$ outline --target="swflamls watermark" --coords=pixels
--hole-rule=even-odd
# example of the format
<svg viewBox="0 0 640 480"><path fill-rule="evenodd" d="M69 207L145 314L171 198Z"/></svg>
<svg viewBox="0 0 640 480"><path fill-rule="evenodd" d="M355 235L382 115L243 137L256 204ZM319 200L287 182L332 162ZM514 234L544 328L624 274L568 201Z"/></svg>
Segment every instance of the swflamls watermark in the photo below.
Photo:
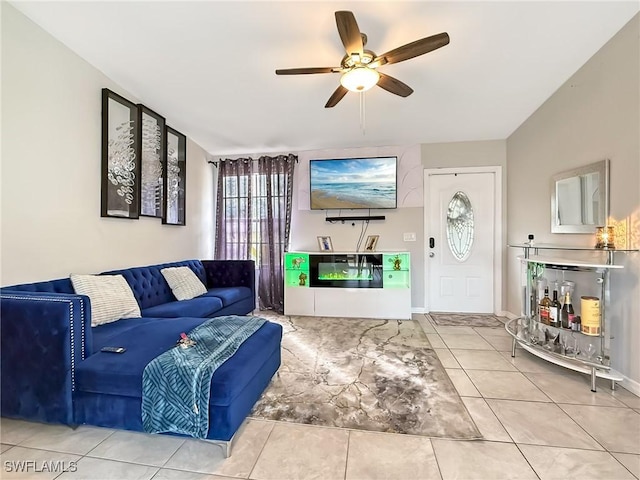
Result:
<svg viewBox="0 0 640 480"><path fill-rule="evenodd" d="M77 462L73 461L52 460L50 461L46 460L42 461L32 460L23 460L17 461L11 460L7 460L3 462L5 472L31 473L52 472L50 473L77 472Z"/></svg>

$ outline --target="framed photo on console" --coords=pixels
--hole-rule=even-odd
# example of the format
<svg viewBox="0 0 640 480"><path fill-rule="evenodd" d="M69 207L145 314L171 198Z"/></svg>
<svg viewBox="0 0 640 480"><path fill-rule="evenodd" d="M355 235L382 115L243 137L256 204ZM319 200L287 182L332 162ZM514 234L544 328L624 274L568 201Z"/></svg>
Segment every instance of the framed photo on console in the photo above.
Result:
<svg viewBox="0 0 640 480"><path fill-rule="evenodd" d="M137 219L139 215L140 185L140 175L141 167L139 155L139 122L137 105L106 88L102 88L102 174L101 197L101 216Z"/></svg>
<svg viewBox="0 0 640 480"><path fill-rule="evenodd" d="M317 238L320 251L326 251L330 252L333 251L332 241L330 236L318 236Z"/></svg>
<svg viewBox="0 0 640 480"><path fill-rule="evenodd" d="M369 235L367 238L365 245L365 251L369 251L372 252L376 250L377 245L379 237L379 235Z"/></svg>

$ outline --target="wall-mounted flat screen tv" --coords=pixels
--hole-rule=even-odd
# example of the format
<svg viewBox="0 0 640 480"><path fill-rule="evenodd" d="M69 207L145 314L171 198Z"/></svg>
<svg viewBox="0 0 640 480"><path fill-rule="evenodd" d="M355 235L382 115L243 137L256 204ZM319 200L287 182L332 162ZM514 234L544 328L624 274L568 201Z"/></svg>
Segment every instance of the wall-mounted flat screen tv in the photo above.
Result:
<svg viewBox="0 0 640 480"><path fill-rule="evenodd" d="M391 209L397 207L397 157L380 157L310 160L310 205L312 210L327 209Z"/></svg>

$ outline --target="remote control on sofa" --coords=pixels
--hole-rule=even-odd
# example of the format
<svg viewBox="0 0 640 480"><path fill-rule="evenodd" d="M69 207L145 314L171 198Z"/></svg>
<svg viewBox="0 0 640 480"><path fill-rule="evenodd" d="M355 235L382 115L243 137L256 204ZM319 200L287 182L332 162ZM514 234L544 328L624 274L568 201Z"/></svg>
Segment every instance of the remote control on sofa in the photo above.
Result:
<svg viewBox="0 0 640 480"><path fill-rule="evenodd" d="M102 352L113 353L123 353L127 350L123 347L102 347L101 350Z"/></svg>

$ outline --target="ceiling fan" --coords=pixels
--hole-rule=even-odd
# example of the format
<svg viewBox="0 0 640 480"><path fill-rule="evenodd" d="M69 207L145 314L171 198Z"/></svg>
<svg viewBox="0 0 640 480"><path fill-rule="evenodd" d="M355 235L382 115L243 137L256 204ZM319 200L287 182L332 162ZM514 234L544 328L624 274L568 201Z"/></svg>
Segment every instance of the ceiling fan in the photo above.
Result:
<svg viewBox="0 0 640 480"><path fill-rule="evenodd" d="M420 39L389 51L381 55L377 55L372 51L364 48L367 42L367 36L360 31L354 15L351 11L336 11L335 16L338 31L346 52L339 67L320 67L281 69L274 71L278 75L289 75L331 73L341 73L340 85L333 93L324 108L332 108L345 96L348 91L363 92L376 85L394 94L404 97L410 96L413 91L409 86L397 79L378 71L378 67L383 65L401 62L427 53L447 45L450 41L449 36L446 32Z"/></svg>

